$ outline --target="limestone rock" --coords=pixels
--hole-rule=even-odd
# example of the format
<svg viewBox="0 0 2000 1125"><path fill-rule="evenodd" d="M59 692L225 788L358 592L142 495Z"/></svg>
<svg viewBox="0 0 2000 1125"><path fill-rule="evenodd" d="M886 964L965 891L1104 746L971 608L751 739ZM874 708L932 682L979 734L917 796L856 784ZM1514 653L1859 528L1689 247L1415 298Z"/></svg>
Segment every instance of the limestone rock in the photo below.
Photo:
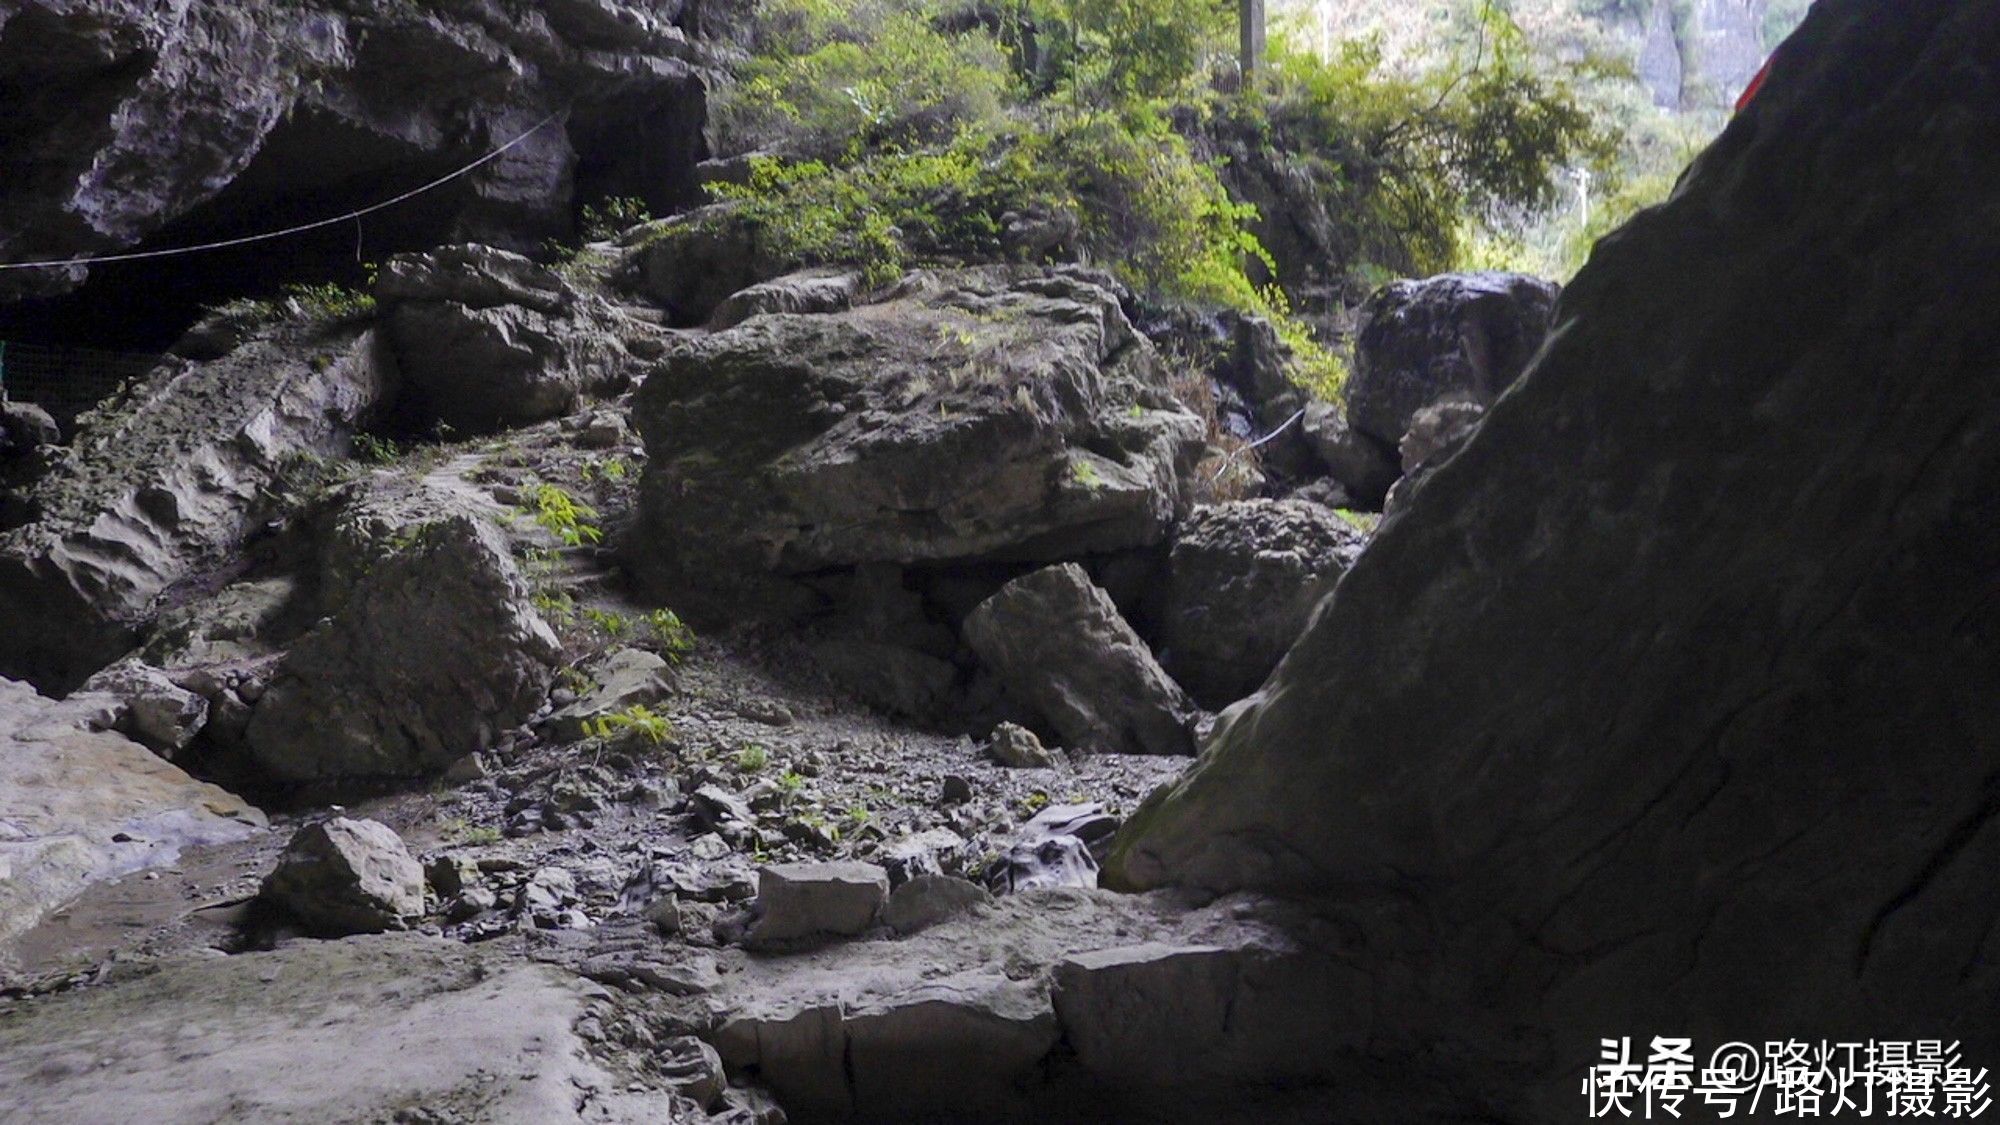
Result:
<svg viewBox="0 0 2000 1125"><path fill-rule="evenodd" d="M100 671L84 683L81 692L109 696L117 701L118 715L113 728L171 760L189 744L207 722L209 706L206 698L175 683L164 672L136 660L126 660Z"/></svg>
<svg viewBox="0 0 2000 1125"><path fill-rule="evenodd" d="M1012 893L1046 887L1097 887L1100 868L1099 856L1118 827L1118 819L1106 814L1102 805L1094 802L1071 805L1052 805L1039 812L1018 830L1013 843L990 866L985 875L987 885L997 892Z"/></svg>
<svg viewBox="0 0 2000 1125"><path fill-rule="evenodd" d="M372 292L383 306L413 302L452 303L475 311L515 305L548 315L560 314L575 304L576 294L560 275L522 255L479 244L464 244L441 247L421 254L397 254L384 264Z"/></svg>
<svg viewBox="0 0 2000 1125"><path fill-rule="evenodd" d="M484 748L541 704L560 656L560 644L530 604L529 592L498 533L475 514L448 510L402 534L391 554L368 569L339 613L295 644L257 707L248 731L249 747L258 766L288 780L408 777L441 770L468 751Z"/></svg>
<svg viewBox="0 0 2000 1125"><path fill-rule="evenodd" d="M0 14L0 70L20 74L39 94L15 107L11 149L30 173L14 178L0 212L0 256L10 261L68 257L140 244L174 221L228 224L232 215L321 215L380 201L387 186L409 186L410 168L439 172L467 164L530 130L556 107L572 107L451 187L427 197L421 226L404 212L376 218L369 234L407 242L452 229L524 250L569 232L581 158L606 194L645 194L660 208L694 196L692 167L705 148L700 136L703 92L693 64L702 52L658 5L574 0L517 11L482 5L413 8L332 2L156 5L135 0L103 0L86 5L11 6ZM8 273L0 300L76 287L86 271L73 268ZM120 285L159 284L157 270Z"/></svg>
<svg viewBox="0 0 2000 1125"><path fill-rule="evenodd" d="M1360 552L1366 536L1329 509L1301 501L1246 500L1197 509L1181 527L1171 555L1171 571L1160 627L1162 658L1173 675L1205 707L1220 708L1255 691L1305 628L1314 610Z"/></svg>
<svg viewBox="0 0 2000 1125"><path fill-rule="evenodd" d="M265 828L264 814L214 785L198 782L142 746L92 724L108 717L82 699L55 703L24 684L0 678L0 964L6 961L9 944L92 883L175 861L184 848L248 838Z"/></svg>
<svg viewBox="0 0 2000 1125"><path fill-rule="evenodd" d="M35 482L27 499L37 519L0 536L0 670L54 690L68 690L135 646L138 629L151 620L156 597L233 549L266 518L267 497L290 461L304 455L341 456L354 430L390 398L394 370L372 332L309 338L295 325L275 330L215 362L197 365L170 359L79 432L61 466Z"/></svg>
<svg viewBox="0 0 2000 1125"><path fill-rule="evenodd" d="M578 391L578 373L557 327L543 314L517 307L475 309L447 302L401 304L387 316L388 331L412 394L420 395L424 410L460 431L479 432L556 417L574 404Z"/></svg>
<svg viewBox="0 0 2000 1125"><path fill-rule="evenodd" d="M775 944L817 936L854 936L872 927L887 898L890 885L886 871L872 864L856 862L782 864L764 868L760 873L757 903L760 915L749 937L754 944Z"/></svg>
<svg viewBox="0 0 2000 1125"><path fill-rule="evenodd" d="M852 1005L797 1003L733 1014L719 1028L714 1043L732 1069L753 1067L784 1103L804 1115L843 1116L859 1110L878 1120L908 1119L963 1107L1004 1103L1013 1085L1030 1072L1057 1043L1056 1023L1046 1000L1030 982L1014 982L996 973L967 972Z"/></svg>
<svg viewBox="0 0 2000 1125"><path fill-rule="evenodd" d="M1013 723L1004 722L995 727L987 743L987 752L995 762L1011 768L1053 768L1062 763L1058 753L1045 748L1035 733Z"/></svg>
<svg viewBox="0 0 2000 1125"><path fill-rule="evenodd" d="M24 456L43 446L55 445L61 441L60 428L46 410L30 402L0 401L0 461Z"/></svg>
<svg viewBox="0 0 2000 1125"><path fill-rule="evenodd" d="M805 314L841 312L851 307L860 291L860 277L852 271L822 270L803 271L750 286L724 300L710 319L709 327L716 330L731 328L754 316L776 313Z"/></svg>
<svg viewBox="0 0 2000 1125"><path fill-rule="evenodd" d="M639 521L625 548L633 569L680 605L691 595L736 608L772 613L784 595L762 575L794 575L866 563L1016 558L1049 560L1158 542L1181 507L1181 479L1201 445L1201 423L1171 398L1155 354L1132 330L1108 281L1083 273L988 269L918 278L878 302L827 315L772 314L675 345L637 393L633 414L650 456L642 482Z"/></svg>
<svg viewBox="0 0 2000 1125"><path fill-rule="evenodd" d="M617 649L590 668L591 690L547 718L545 725L551 736L562 741L576 741L585 737L587 727L609 715L627 711L634 707L651 707L664 701L672 690L672 668L664 658L640 649Z"/></svg>
<svg viewBox="0 0 2000 1125"><path fill-rule="evenodd" d="M1699 1043L1866 1037L1865 1027L1938 1027L1971 1058L2000 1057L1991 941L2000 907L1990 876L2000 858L1992 780L2000 770L2000 613L1991 578L2000 547L2000 344L1987 311L2000 302L2000 230L1987 220L2000 196L2000 102L1982 65L2000 51L2000 11L1984 5L1898 6L1818 3L1754 102L1691 167L1670 199L1604 241L1567 291L1547 348L1468 441L1392 514L1263 694L1226 715L1200 763L1132 817L1106 875L1130 886L1338 888L1344 901L1409 897L1408 918L1386 907L1359 924L1357 965L1381 981L1374 1024L1407 1037L1370 1052L1377 1069L1429 1058L1467 1116L1548 1121L1575 1114L1577 1071L1607 1027L1673 1026Z"/></svg>
<svg viewBox="0 0 2000 1125"><path fill-rule="evenodd" d="M1403 438L1416 412L1445 397L1459 397L1488 404L1517 379L1546 337L1560 289L1553 283L1519 274L1473 273L1391 283L1372 296L1363 309L1353 371L1344 393L1345 405L1356 431L1392 448Z"/></svg>
<svg viewBox="0 0 2000 1125"><path fill-rule="evenodd" d="M1070 749L1083 752L1193 754L1194 704L1160 666L1108 597L1075 563L1046 568L1011 582L974 610L964 623L965 641L1016 697L1042 714Z"/></svg>
<svg viewBox="0 0 2000 1125"><path fill-rule="evenodd" d="M1301 434L1334 479L1358 504L1378 505L1398 479L1398 467L1394 446L1358 432L1351 423L1346 408L1337 403L1315 401L1307 406L1301 425Z"/></svg>
<svg viewBox="0 0 2000 1125"><path fill-rule="evenodd" d="M919 875L895 888L890 894L883 918L884 922L899 934L913 934L980 906L993 902L993 896L983 888L965 879L939 874Z"/></svg>
<svg viewBox="0 0 2000 1125"><path fill-rule="evenodd" d="M335 937L400 928L423 912L425 881L423 869L393 830L377 821L336 817L307 825L296 833L260 891L260 897L293 916L318 936Z"/></svg>
<svg viewBox="0 0 2000 1125"><path fill-rule="evenodd" d="M274 952L162 961L155 971L17 1004L0 1021L0 1080L9 1114L33 1121L193 1123L229 1120L282 1120L311 1125L390 1120L424 1106L422 1120L491 1122L498 1125L677 1120L664 1094L634 1092L593 1058L575 1029L589 1010L589 1000L572 975L459 942L397 934L290 944Z"/></svg>

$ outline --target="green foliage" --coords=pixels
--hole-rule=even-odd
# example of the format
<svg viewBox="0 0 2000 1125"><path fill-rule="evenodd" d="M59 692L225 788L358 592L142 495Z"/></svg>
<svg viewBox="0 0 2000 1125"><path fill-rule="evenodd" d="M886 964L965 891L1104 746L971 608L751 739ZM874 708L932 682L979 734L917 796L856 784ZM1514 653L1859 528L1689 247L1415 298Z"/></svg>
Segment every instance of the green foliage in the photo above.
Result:
<svg viewBox="0 0 2000 1125"><path fill-rule="evenodd" d="M1188 93L1209 57L1228 54L1234 28L1234 4L1225 0L1033 0L1028 4L1042 56L1038 77L1048 87L1066 87L1071 97L1098 104L1160 99Z"/></svg>
<svg viewBox="0 0 2000 1125"><path fill-rule="evenodd" d="M318 284L295 283L286 285L283 290L284 296L298 308L302 315L312 319L338 322L362 318L373 314L376 308L375 298L364 291L329 282Z"/></svg>
<svg viewBox="0 0 2000 1125"><path fill-rule="evenodd" d="M635 705L621 710L584 723L585 735L607 740L636 737L655 745L665 743L673 737L674 729L670 721L643 705Z"/></svg>
<svg viewBox="0 0 2000 1125"><path fill-rule="evenodd" d="M769 765L770 757L768 749L760 744L751 744L742 748L735 757L735 764L738 771L747 774L753 774L761 772Z"/></svg>
<svg viewBox="0 0 2000 1125"><path fill-rule="evenodd" d="M692 629L670 609L661 608L651 612L643 619L653 636L658 653L671 663L677 664L694 650L698 640Z"/></svg>
<svg viewBox="0 0 2000 1125"><path fill-rule="evenodd" d="M367 463L382 465L391 464L402 456L403 451L395 440L360 431L351 438L351 446L354 457Z"/></svg>
<svg viewBox="0 0 2000 1125"><path fill-rule="evenodd" d="M802 774L792 770L788 770L779 776L775 781L782 792L795 795L805 789L806 779Z"/></svg>
<svg viewBox="0 0 2000 1125"><path fill-rule="evenodd" d="M631 197L613 197L594 204L586 204L582 210L577 232L587 243L615 239L631 228L651 222L654 218L644 200Z"/></svg>
<svg viewBox="0 0 2000 1125"><path fill-rule="evenodd" d="M928 145L950 140L965 123L995 119L1013 84L1003 53L983 34L947 35L934 27L924 5L914 0L861 0L857 4L824 0L772 0L761 9L760 52L743 67L736 85L719 93L712 110L719 131L733 151L781 151L796 157L831 159L872 150Z"/></svg>
<svg viewBox="0 0 2000 1125"><path fill-rule="evenodd" d="M531 487L525 508L542 528L550 533L566 546L575 547L602 541L602 532L593 522L598 516L597 510L578 501L564 489L552 483L539 482Z"/></svg>
<svg viewBox="0 0 2000 1125"><path fill-rule="evenodd" d="M470 846L488 846L500 843L503 837L500 829L489 824L464 828L454 833L459 844Z"/></svg>

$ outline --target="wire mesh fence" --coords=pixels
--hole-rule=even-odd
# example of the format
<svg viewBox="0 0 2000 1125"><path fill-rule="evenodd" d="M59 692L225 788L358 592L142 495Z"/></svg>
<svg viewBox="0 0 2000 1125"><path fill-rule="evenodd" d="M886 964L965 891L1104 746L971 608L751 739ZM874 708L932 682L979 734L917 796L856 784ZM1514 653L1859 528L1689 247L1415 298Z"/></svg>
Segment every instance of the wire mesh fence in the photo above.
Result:
<svg viewBox="0 0 2000 1125"><path fill-rule="evenodd" d="M127 381L147 373L162 360L158 355L0 341L0 399L29 402L44 408L69 433L79 415L103 401Z"/></svg>

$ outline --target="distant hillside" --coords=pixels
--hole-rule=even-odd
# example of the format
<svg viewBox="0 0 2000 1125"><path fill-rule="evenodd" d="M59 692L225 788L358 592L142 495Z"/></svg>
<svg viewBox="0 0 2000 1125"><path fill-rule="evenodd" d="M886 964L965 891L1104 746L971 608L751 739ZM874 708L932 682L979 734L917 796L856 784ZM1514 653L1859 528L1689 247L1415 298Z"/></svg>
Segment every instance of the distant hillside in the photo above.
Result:
<svg viewBox="0 0 2000 1125"><path fill-rule="evenodd" d="M1755 73L1770 50L1799 24L1810 0L1494 0L1546 51L1580 60L1587 55L1627 62L1657 107L1677 111L1725 109ZM1273 7L1307 39L1333 43L1372 34L1380 35L1386 59L1419 63L1460 42L1478 0L1281 0Z"/></svg>

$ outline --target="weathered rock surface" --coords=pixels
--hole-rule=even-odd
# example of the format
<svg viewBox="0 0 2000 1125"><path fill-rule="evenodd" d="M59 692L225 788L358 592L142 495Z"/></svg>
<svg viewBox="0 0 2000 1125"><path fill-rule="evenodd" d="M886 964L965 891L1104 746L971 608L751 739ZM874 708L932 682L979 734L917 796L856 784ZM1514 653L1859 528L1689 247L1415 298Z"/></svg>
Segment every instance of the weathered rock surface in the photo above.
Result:
<svg viewBox="0 0 2000 1125"><path fill-rule="evenodd" d="M749 937L757 944L775 944L812 937L853 936L872 928L888 897L889 879L883 868L863 862L777 864L760 871L757 903L759 918Z"/></svg>
<svg viewBox="0 0 2000 1125"><path fill-rule="evenodd" d="M987 752L997 763L1012 768L1054 768L1062 762L1057 753L1047 749L1033 732L1013 723L1004 722L995 727L987 743Z"/></svg>
<svg viewBox="0 0 2000 1125"><path fill-rule="evenodd" d="M216 786L197 782L152 752L118 734L92 729L92 722L109 720L109 711L83 699L59 703L41 696L27 685L0 678L0 964L7 960L7 945L92 883L174 861L184 848L245 838L265 828L264 814Z"/></svg>
<svg viewBox="0 0 2000 1125"><path fill-rule="evenodd" d="M237 547L259 523L288 463L304 456L340 456L356 428L392 395L394 370L372 332L311 338L307 329L285 328L245 344L224 358L203 365L170 359L120 400L100 408L100 416L78 436L61 466L36 482L26 499L36 519L0 536L0 671L54 690L68 690L130 649L160 594Z"/></svg>
<svg viewBox="0 0 2000 1125"><path fill-rule="evenodd" d="M1379 1022L1410 1037L1373 1050L1380 1060L1454 1060L1440 1078L1468 1116L1549 1121L1577 1113L1577 1075L1609 1028L1674 1027L1706 1050L1730 1040L1869 1038L1872 1028L1928 1028L1972 1058L1996 1058L1993 869L2000 859L1993 781L2000 764L2000 624L1991 580L2000 542L2000 342L1987 311L2000 301L1995 225L2000 89L1985 62L2000 51L2000 11L1985 5L1896 6L1823 0L1776 64L1770 85L1684 178L1672 199L1604 242L1569 289L1548 349L1464 448L1413 490L1258 697L1229 714L1189 778L1135 815L1106 873L1129 885L1340 887L1344 896L1410 896L1408 914L1361 923L1362 968L1410 977L1378 998Z"/></svg>
<svg viewBox="0 0 2000 1125"><path fill-rule="evenodd" d="M298 920L319 937L338 937L401 928L423 912L426 881L422 868L393 830L377 821L335 817L305 826L296 833L260 891L265 900Z"/></svg>
<svg viewBox="0 0 2000 1125"><path fill-rule="evenodd" d="M1312 613L1365 545L1365 535L1334 512L1304 501L1247 500L1197 509L1182 526L1172 551L1170 579L1160 625L1163 660L1172 674L1203 706L1218 709L1253 692L1305 629Z"/></svg>
<svg viewBox="0 0 2000 1125"><path fill-rule="evenodd" d="M124 660L87 679L81 690L84 694L110 696L115 702L116 715L112 728L171 760L189 744L207 722L209 706L206 698L173 682L165 672L136 660Z"/></svg>
<svg viewBox="0 0 2000 1125"><path fill-rule="evenodd" d="M860 278L854 271L822 270L804 271L747 287L724 300L711 318L709 327L720 330L733 327L754 316L774 313L805 314L839 312L850 308L860 292Z"/></svg>
<svg viewBox="0 0 2000 1125"><path fill-rule="evenodd" d="M625 648L614 651L588 669L592 687L574 702L558 710L545 721L552 738L575 742L585 737L591 728L608 717L640 707L650 708L665 699L672 691L672 668L666 660L645 650Z"/></svg>
<svg viewBox="0 0 2000 1125"><path fill-rule="evenodd" d="M1556 284L1519 274L1475 273L1394 282L1373 295L1362 310L1362 325L1356 341L1354 369L1343 394L1349 417L1358 432L1394 448L1401 440L1418 410L1450 396L1487 404L1513 383L1540 347L1547 333L1560 289Z"/></svg>
<svg viewBox="0 0 2000 1125"><path fill-rule="evenodd" d="M1160 665L1104 592L1076 564L1062 564L1016 579L975 609L963 625L966 642L1017 698L1043 715L1069 749L1082 752L1190 754L1195 750L1191 730L1197 709Z"/></svg>
<svg viewBox="0 0 2000 1125"><path fill-rule="evenodd" d="M739 606L758 574L795 574L864 563L1004 558L1046 560L1158 542L1181 505L1181 479L1201 444L1201 423L1172 400L1153 351L1133 331L1110 287L1095 274L991 269L916 278L886 300L831 315L772 314L675 346L639 390L633 414L650 456L642 486L639 526L625 546L633 568L682 605L680 592L733 593Z"/></svg>
<svg viewBox="0 0 2000 1125"><path fill-rule="evenodd" d="M993 896L983 888L965 879L939 874L927 874L916 877L892 890L882 920L900 935L914 934L957 915L994 901Z"/></svg>
<svg viewBox="0 0 2000 1125"><path fill-rule="evenodd" d="M1039 811L1020 828L1012 844L989 866L984 879L994 891L1011 894L1041 888L1063 887L1096 888L1100 869L1099 854L1106 848L1118 826L1118 818L1108 815L1101 804L1095 802L1071 805L1052 805Z"/></svg>
<svg viewBox="0 0 2000 1125"><path fill-rule="evenodd" d="M380 1120L474 1121L534 1125L550 1122L684 1120L662 1091L634 1091L590 1056L574 1028L589 1008L585 990L556 970L504 958L485 948L407 934L290 944L275 952L168 962L105 986L32 1000L0 1015L0 1104L10 1116L36 1121L145 1121L174 1125L230 1120L281 1120L325 1124Z"/></svg>
<svg viewBox="0 0 2000 1125"><path fill-rule="evenodd" d="M338 611L293 646L258 704L246 736L256 765L280 778L294 781L409 777L443 769L462 755L491 745L498 733L532 714L541 705L562 653L559 642L531 604L530 593L499 534L478 514L441 502L426 519L403 527L387 546L388 554L367 567Z"/></svg>
<svg viewBox="0 0 2000 1125"><path fill-rule="evenodd" d="M560 109L556 121L430 200L421 221L394 214L376 221L394 235L406 221L525 249L568 231L580 149L590 155L596 191L645 195L660 209L691 195L693 165L700 157L701 88L689 60L698 55L665 8L607 0L576 0L518 10L474 4L438 8L349 2L202 4L103 1L13 6L0 13L0 73L24 93L10 114L9 191L0 209L0 256L11 261L66 257L138 244L175 220L220 233L243 233L241 216L290 215L310 203L312 218L380 200L392 173L406 181L412 168L441 173L489 152ZM74 287L83 269L10 272L0 298Z"/></svg>

